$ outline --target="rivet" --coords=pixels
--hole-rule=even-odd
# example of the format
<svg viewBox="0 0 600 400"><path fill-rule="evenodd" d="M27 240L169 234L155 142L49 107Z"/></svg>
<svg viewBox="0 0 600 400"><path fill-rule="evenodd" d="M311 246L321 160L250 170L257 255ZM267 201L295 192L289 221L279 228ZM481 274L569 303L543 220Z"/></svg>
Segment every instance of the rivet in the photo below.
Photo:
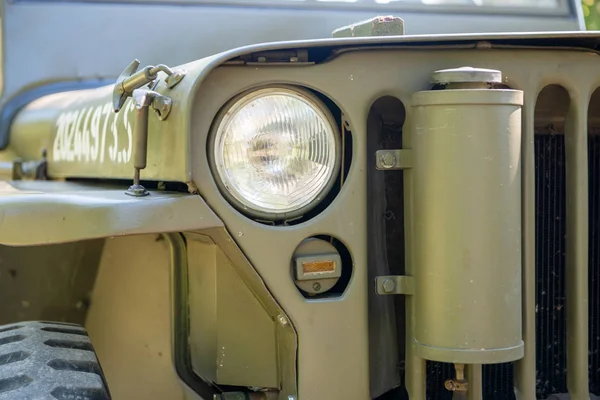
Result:
<svg viewBox="0 0 600 400"><path fill-rule="evenodd" d="M280 314L277 317L278 322L283 326L287 326L289 323L286 317Z"/></svg>

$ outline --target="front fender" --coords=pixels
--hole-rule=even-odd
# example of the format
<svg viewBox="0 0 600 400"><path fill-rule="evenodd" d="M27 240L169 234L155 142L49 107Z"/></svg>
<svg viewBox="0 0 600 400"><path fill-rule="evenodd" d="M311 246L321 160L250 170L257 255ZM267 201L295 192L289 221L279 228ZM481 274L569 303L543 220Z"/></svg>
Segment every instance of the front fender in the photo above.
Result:
<svg viewBox="0 0 600 400"><path fill-rule="evenodd" d="M109 186L93 186L62 182L0 182L0 244L14 246L23 246L55 244L84 240L136 234L159 233L193 231L224 226L222 222L212 211L200 196L190 194L154 191L149 196L138 198L125 195L123 187Z"/></svg>

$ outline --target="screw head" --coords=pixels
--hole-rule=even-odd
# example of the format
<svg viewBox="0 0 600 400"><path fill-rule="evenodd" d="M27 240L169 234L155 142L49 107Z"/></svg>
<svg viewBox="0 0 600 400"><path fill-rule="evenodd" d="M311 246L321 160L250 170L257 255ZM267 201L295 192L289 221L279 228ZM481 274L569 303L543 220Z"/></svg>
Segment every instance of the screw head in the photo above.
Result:
<svg viewBox="0 0 600 400"><path fill-rule="evenodd" d="M312 286L315 291L320 291L321 289L321 284L319 282L315 282Z"/></svg>
<svg viewBox="0 0 600 400"><path fill-rule="evenodd" d="M394 281L390 279L385 279L382 284L382 288L385 293L393 293L396 287L396 285Z"/></svg>

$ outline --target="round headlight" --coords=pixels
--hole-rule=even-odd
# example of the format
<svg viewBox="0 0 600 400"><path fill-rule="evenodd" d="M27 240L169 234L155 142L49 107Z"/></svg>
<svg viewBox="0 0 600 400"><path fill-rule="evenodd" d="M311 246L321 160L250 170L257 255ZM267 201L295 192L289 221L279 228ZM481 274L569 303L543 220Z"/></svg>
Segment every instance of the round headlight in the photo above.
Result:
<svg viewBox="0 0 600 400"><path fill-rule="evenodd" d="M254 90L236 97L226 106L211 138L212 152L211 163L223 193L238 208L255 217L273 220L299 216L315 206L331 188L338 174L341 154L339 134L334 119L326 107L311 93L294 88L279 87Z"/></svg>

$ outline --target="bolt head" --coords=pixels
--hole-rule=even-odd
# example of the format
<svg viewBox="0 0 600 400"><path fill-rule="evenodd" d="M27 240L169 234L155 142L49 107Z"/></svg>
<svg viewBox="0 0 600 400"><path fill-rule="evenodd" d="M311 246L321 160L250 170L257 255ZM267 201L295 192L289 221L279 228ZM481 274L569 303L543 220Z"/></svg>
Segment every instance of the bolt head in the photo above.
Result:
<svg viewBox="0 0 600 400"><path fill-rule="evenodd" d="M393 293L396 287L396 285L394 281L390 279L385 279L382 284L382 288L385 293Z"/></svg>
<svg viewBox="0 0 600 400"><path fill-rule="evenodd" d="M380 160L383 168L390 168L394 167L397 161L396 162L396 157L390 152L386 152L385 154L381 156Z"/></svg>

